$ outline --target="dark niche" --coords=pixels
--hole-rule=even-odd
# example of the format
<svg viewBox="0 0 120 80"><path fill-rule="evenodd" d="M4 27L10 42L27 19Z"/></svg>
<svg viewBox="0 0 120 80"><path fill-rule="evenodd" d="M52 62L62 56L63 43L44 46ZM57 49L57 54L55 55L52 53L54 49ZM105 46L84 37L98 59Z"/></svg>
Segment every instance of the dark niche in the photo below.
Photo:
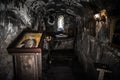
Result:
<svg viewBox="0 0 120 80"><path fill-rule="evenodd" d="M118 20L115 24L115 26L113 32L112 42L112 46L117 47L115 48L120 48L120 20Z"/></svg>

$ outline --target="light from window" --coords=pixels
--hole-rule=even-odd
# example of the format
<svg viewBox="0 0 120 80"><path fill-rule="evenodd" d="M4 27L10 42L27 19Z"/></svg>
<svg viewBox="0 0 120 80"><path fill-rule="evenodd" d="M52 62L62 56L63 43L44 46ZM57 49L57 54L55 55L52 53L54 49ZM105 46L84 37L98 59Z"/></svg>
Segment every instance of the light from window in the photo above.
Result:
<svg viewBox="0 0 120 80"><path fill-rule="evenodd" d="M64 16L62 15L61 14L58 18L58 26L57 31L63 31L64 29Z"/></svg>

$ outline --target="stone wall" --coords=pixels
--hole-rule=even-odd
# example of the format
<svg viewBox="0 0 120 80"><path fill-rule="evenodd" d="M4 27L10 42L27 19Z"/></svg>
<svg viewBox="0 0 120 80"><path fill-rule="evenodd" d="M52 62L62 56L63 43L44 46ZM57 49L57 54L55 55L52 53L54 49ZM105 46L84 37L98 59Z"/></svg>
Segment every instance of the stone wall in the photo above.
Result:
<svg viewBox="0 0 120 80"><path fill-rule="evenodd" d="M58 9L55 7L63 4L63 8L61 9L60 10L67 13L68 14L74 16L78 25L76 25L78 28L77 41L77 47L76 47L79 59L85 70L87 70L91 64L92 67L93 63L93 62L97 62L105 64L107 64L113 68L113 67L116 68L118 63L119 63L119 58L114 55L115 54L120 55L116 48L114 49L108 46L109 39L107 35L107 37L104 37L106 34L101 34L99 35L101 39L97 39L96 38L95 36L91 36L90 28L86 25L92 17L93 15L93 10L87 9L89 8L84 8L82 4L80 4L80 0L61 0L62 2L62 3L58 1L59 2L54 2L54 0L23 0L25 1L19 0L21 1L13 0L8 0L5 2L6 1L1 1L0 6L0 80L13 80L14 75L13 74L13 67L12 56L9 54L8 53L6 49L11 42L20 34L23 29L27 28L36 30L41 27L42 27L46 26L43 24L45 23L43 19L44 19L46 14L50 12L48 11L54 10L54 11ZM105 29L104 29L100 32L104 32ZM96 25L93 25L93 29L95 26ZM86 0L84 1L88 1L90 0ZM50 6L53 5L55 6ZM102 38L103 40L101 41Z"/></svg>
<svg viewBox="0 0 120 80"><path fill-rule="evenodd" d="M15 6L14 7L14 2L10 2L7 6L3 3L0 3L0 8L1 6L0 11L0 80L13 80L14 75L13 74L14 70L13 72L13 65L12 56L7 52L7 48L10 43L20 34L23 29L28 28L32 28L33 24L32 25L33 19L32 20L28 12L28 8L24 5L24 6L19 8Z"/></svg>

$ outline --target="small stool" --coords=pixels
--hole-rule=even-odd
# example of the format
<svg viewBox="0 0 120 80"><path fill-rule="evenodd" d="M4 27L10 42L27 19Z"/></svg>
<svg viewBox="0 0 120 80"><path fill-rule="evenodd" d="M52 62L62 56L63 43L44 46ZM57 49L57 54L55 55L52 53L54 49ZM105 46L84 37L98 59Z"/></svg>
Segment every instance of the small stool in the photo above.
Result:
<svg viewBox="0 0 120 80"><path fill-rule="evenodd" d="M98 80L104 80L104 74L105 72L112 73L112 71L104 69L98 68L97 67L97 71L99 71L99 75Z"/></svg>
<svg viewBox="0 0 120 80"><path fill-rule="evenodd" d="M96 64L97 70L98 72L99 70L99 73L98 80L104 80L104 76L105 72L109 73L113 73L112 72L106 64L102 64L98 63Z"/></svg>

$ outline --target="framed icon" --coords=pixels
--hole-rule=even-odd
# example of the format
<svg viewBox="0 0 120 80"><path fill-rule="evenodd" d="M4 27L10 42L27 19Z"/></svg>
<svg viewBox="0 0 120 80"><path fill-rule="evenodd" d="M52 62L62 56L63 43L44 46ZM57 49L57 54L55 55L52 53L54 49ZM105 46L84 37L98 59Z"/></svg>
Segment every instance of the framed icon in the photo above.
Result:
<svg viewBox="0 0 120 80"><path fill-rule="evenodd" d="M38 47L39 43L41 39L42 33L28 33L24 34L23 38L21 40L17 45L16 47L19 48L34 48Z"/></svg>

